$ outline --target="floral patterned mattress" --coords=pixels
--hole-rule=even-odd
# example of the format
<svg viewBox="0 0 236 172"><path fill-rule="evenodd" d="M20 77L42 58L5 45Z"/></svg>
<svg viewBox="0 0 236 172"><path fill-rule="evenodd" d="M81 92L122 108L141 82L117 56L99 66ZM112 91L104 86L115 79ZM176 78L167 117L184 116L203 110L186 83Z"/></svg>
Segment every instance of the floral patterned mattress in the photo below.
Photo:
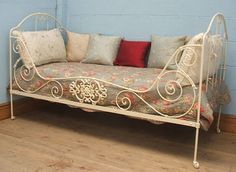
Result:
<svg viewBox="0 0 236 172"><path fill-rule="evenodd" d="M193 87L191 86L184 87L182 90L182 95L178 100L178 97L181 93L181 89L176 89L175 94L171 94L173 90L169 87L170 91L167 95L166 89L169 81L175 78L175 74L167 75L163 76L157 88L156 84L152 87L151 87L162 70L153 68L140 68L116 66L108 66L92 64L84 64L73 62L66 62L64 63L54 63L41 66L37 68L41 76L49 79L56 78L61 84L61 88L64 90L54 90L54 93L61 97L59 98L69 100L118 108L117 103L121 108L153 115L158 115L159 112L165 115L176 115L188 113L180 119L190 120L196 120L197 98L198 91L196 89L196 101L193 103ZM206 130L208 129L213 121L213 113L214 109L218 103L227 104L230 100L228 89L223 83L218 88L214 88L214 92L210 89L206 94L204 85L203 87L201 109L201 127ZM34 92L37 94L52 97L51 91L54 86L59 86L57 82L48 82L42 79L35 74L35 76L30 75L29 78L25 77L25 79L30 79L32 76L32 80L27 81L22 78L22 74L19 68L16 72L17 85L14 80L13 89L18 90L24 89L25 91ZM137 95L130 91L124 91L124 88L130 88L138 92ZM94 82L84 77L89 77L99 79ZM146 90L150 88L151 88L147 93ZM81 78L77 80L79 75ZM36 90L41 87L43 87L37 91ZM80 93L82 89L84 93ZM176 100L174 101L166 101L169 100ZM129 99L131 104L130 105L128 99Z"/></svg>

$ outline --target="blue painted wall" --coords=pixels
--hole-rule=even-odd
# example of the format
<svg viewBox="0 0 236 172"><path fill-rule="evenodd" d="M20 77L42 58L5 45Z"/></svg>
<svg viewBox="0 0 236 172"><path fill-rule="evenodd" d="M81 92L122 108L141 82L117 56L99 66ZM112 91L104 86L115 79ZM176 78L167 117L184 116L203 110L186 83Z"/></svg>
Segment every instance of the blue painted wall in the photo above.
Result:
<svg viewBox="0 0 236 172"><path fill-rule="evenodd" d="M0 3L0 53L1 57L0 70L1 75L0 80L0 103L8 101L6 89L9 80L8 69L8 35L9 29L22 19L26 15L32 12L43 11L57 16L68 29L72 31L94 33L92 32L116 35L120 35L124 36L128 39L135 40L150 40L150 34L169 35L184 35L182 34L192 35L205 31L211 18L216 12L220 12L224 13L228 25L229 39L228 64L227 83L230 89L232 96L232 103L225 108L224 112L228 114L236 114L236 86L236 78L234 74L236 71L236 11L236 0L219 1L213 0L200 0L196 1L192 0L133 0L62 0L23 0L19 1L15 0L1 0Z"/></svg>
<svg viewBox="0 0 236 172"><path fill-rule="evenodd" d="M84 32L95 32L108 34L121 35L125 36L127 39L136 40L150 40L150 34L169 35L184 35L182 34L192 35L206 31L209 22L211 18L216 12L223 12L227 21L229 36L228 65L227 82L232 95L232 103L224 108L224 113L231 114L236 114L236 78L235 76L236 70L236 0L217 1L215 0L177 0L116 0L67 0L66 9L66 16L65 23L67 24L67 28L73 31Z"/></svg>
<svg viewBox="0 0 236 172"><path fill-rule="evenodd" d="M8 54L9 48L9 39L8 37L10 28L13 27L21 21L23 17L24 17L33 12L45 12L49 13L54 16L55 16L56 8L56 0L0 0L0 57L1 61L0 66L0 104L4 103L9 101L7 90L7 86L9 81L9 52Z"/></svg>

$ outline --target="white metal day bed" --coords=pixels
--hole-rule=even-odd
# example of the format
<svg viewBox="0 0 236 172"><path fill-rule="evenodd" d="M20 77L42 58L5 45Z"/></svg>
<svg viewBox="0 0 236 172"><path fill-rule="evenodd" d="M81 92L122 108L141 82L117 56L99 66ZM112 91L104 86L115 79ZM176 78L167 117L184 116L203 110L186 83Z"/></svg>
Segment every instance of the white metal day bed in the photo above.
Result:
<svg viewBox="0 0 236 172"><path fill-rule="evenodd" d="M206 87L205 92L220 85L225 80L226 64L226 52L228 36L227 34L226 23L223 15L219 13L215 14L211 20L207 30L203 35L203 40L201 44L193 44L180 47L172 56L167 64L154 79L154 81L149 88L142 90L128 87L97 78L80 76L66 77L61 77L49 78L42 75L36 66L32 62L32 68L27 67L22 63L22 59L19 55L19 51L21 48L25 48L24 43L19 44L20 39L13 33L17 31L36 30L48 30L52 28L57 28L65 30L55 17L44 13L34 13L24 18L16 27L15 27L10 30L9 40L10 42L9 52L10 56L10 89L11 111L11 118L15 119L13 111L13 95L17 95L39 99L68 105L83 108L114 113L136 118L157 122L164 122L193 127L196 129L193 164L194 168L199 168L199 164L197 160L198 144L199 131L200 127L201 104L203 91L202 86ZM173 75L171 76L181 75L184 79L188 81L192 92L191 102L189 107L183 113L173 114L167 114L160 111L154 107L141 96L141 94L147 93L154 89L160 98L168 102L174 102L179 100L183 95L184 84L183 86L181 80L173 78L167 81L160 92L160 86L163 78L168 75ZM166 70L171 60L174 59L178 68L179 54L186 50L190 51L194 54L196 53L193 47L201 47L201 52L199 72L199 80L198 84L194 83L191 77L187 73L182 70ZM106 86L110 85L120 89L116 97L116 108L98 105L98 102L109 97ZM16 72L20 73L20 77L26 82L29 82L37 76L46 82L38 88L32 91L29 91L21 87L21 85L17 81ZM132 94L146 105L146 106L154 111L155 115L129 110L132 106L132 99L123 93L128 93ZM75 86L78 92L73 92L77 97L77 101L68 100L63 97L64 92L62 84L63 80L68 80L72 81L70 87ZM217 48L211 40L211 38L216 35L221 35L223 42L222 48L223 54L218 54ZM183 119L193 108L196 104L197 101L196 118L194 121ZM39 90L46 86L50 86L50 96L38 94ZM218 104L219 109L217 125L217 131L220 132L219 128L222 105ZM82 83L86 92L78 91L79 87L75 84L80 84ZM218 68L209 62L210 57L216 64L220 63L220 67ZM198 59L194 59L191 63L184 63L184 65L189 66L193 65ZM213 75L209 75L209 69L213 67L215 71ZM88 94L85 100L80 94ZM207 75L207 79L203 80L203 75ZM14 81L18 88L17 90L13 85ZM165 95L162 94L164 89ZM175 95L174 98L170 96ZM179 94L176 96L176 92Z"/></svg>

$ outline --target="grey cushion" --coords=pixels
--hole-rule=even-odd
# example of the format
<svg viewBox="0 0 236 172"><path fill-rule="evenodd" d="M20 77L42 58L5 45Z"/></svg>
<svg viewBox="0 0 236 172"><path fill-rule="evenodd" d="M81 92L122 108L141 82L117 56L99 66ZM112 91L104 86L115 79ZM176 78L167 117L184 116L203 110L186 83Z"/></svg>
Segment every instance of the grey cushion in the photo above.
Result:
<svg viewBox="0 0 236 172"><path fill-rule="evenodd" d="M154 35L152 35L152 43L149 58L148 63L148 67L151 68L164 68L168 61L177 49L185 44L185 42L186 36L168 37L162 37ZM176 68L175 62L174 59L173 59L168 66L169 70L170 69Z"/></svg>
<svg viewBox="0 0 236 172"><path fill-rule="evenodd" d="M121 37L113 36L95 35L91 35L89 42L88 50L84 60L82 60L82 63L101 64L104 65L113 65L113 63L117 55L121 39Z"/></svg>

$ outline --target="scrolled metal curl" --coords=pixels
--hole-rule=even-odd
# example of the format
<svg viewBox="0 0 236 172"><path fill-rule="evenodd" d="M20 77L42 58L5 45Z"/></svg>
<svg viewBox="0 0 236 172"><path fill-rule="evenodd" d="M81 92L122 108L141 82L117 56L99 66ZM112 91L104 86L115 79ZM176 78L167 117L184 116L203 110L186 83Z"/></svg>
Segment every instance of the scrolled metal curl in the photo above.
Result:
<svg viewBox="0 0 236 172"><path fill-rule="evenodd" d="M156 89L158 93L159 96L164 100L170 102L175 102L179 100L183 95L183 86L182 86L180 81L176 79L177 80L172 79L167 81L164 86L164 90L163 88L165 94L163 95L163 93L160 89L160 84L161 80L166 76L164 75L170 75L172 73L176 74L174 73L182 74L182 73L176 70L169 70L171 71L166 71L160 75L157 81L156 85ZM176 95L177 91L178 89L179 91L179 95ZM168 97L167 99L164 95L167 95ZM175 98L172 97L175 95Z"/></svg>
<svg viewBox="0 0 236 172"><path fill-rule="evenodd" d="M195 51L193 47L185 47L184 54L182 57L183 59L182 64L187 67L191 67L192 66L196 63L197 59L198 56L196 51ZM178 63L176 63L176 64L178 68Z"/></svg>
<svg viewBox="0 0 236 172"><path fill-rule="evenodd" d="M35 76L35 69L31 67L25 66L27 65L22 65L20 68L20 74L23 80L26 81L31 81Z"/></svg>
<svg viewBox="0 0 236 172"><path fill-rule="evenodd" d="M51 87L51 93L52 97L56 98L60 98L62 97L64 93L63 92L63 88L61 83L55 80L45 80L45 83L43 84L39 87L34 90L27 90L25 89L19 84L17 76L17 71L16 73L17 67L22 60L23 59L19 58L14 65L14 80L19 89L23 91L23 92L30 93L35 93L40 90L46 86L47 86L54 83L55 84L57 84ZM31 68L24 65L22 65L19 70L20 70L20 76L25 82L29 82L36 76L36 72L34 67L31 67Z"/></svg>
<svg viewBox="0 0 236 172"><path fill-rule="evenodd" d="M169 70L171 71L166 71L163 73L162 74L157 81L157 83L156 88L159 96L165 101L173 103L179 101L183 95L183 87L181 84L181 82L182 80L176 78L176 80L172 79L167 81L164 86L164 92L161 92L160 89L160 84L161 80L166 76L164 75L170 75L170 73L175 73L182 76L185 79L191 84L192 88L193 96L190 106L186 111L185 113L174 115L170 117L178 118L182 117L189 113L193 107L196 99L196 88L197 88L192 80L189 76L182 72L177 70ZM166 115L164 116L170 116L168 115L164 114Z"/></svg>
<svg viewBox="0 0 236 172"><path fill-rule="evenodd" d="M120 99L122 101L119 101L119 97L122 96L120 95L126 92L127 94L127 92L131 93L135 93L134 92L126 90L123 90L119 92L116 96L116 104L119 109L125 110L129 110L132 105L132 102L129 97L125 96Z"/></svg>
<svg viewBox="0 0 236 172"><path fill-rule="evenodd" d="M51 91L51 95L55 98L61 98L63 95L63 88L61 83L57 81L51 81L51 83L55 83L57 85L52 86Z"/></svg>
<svg viewBox="0 0 236 172"><path fill-rule="evenodd" d="M22 41L17 38L13 43L13 47L12 48L14 53L19 54L23 49L21 42Z"/></svg>

